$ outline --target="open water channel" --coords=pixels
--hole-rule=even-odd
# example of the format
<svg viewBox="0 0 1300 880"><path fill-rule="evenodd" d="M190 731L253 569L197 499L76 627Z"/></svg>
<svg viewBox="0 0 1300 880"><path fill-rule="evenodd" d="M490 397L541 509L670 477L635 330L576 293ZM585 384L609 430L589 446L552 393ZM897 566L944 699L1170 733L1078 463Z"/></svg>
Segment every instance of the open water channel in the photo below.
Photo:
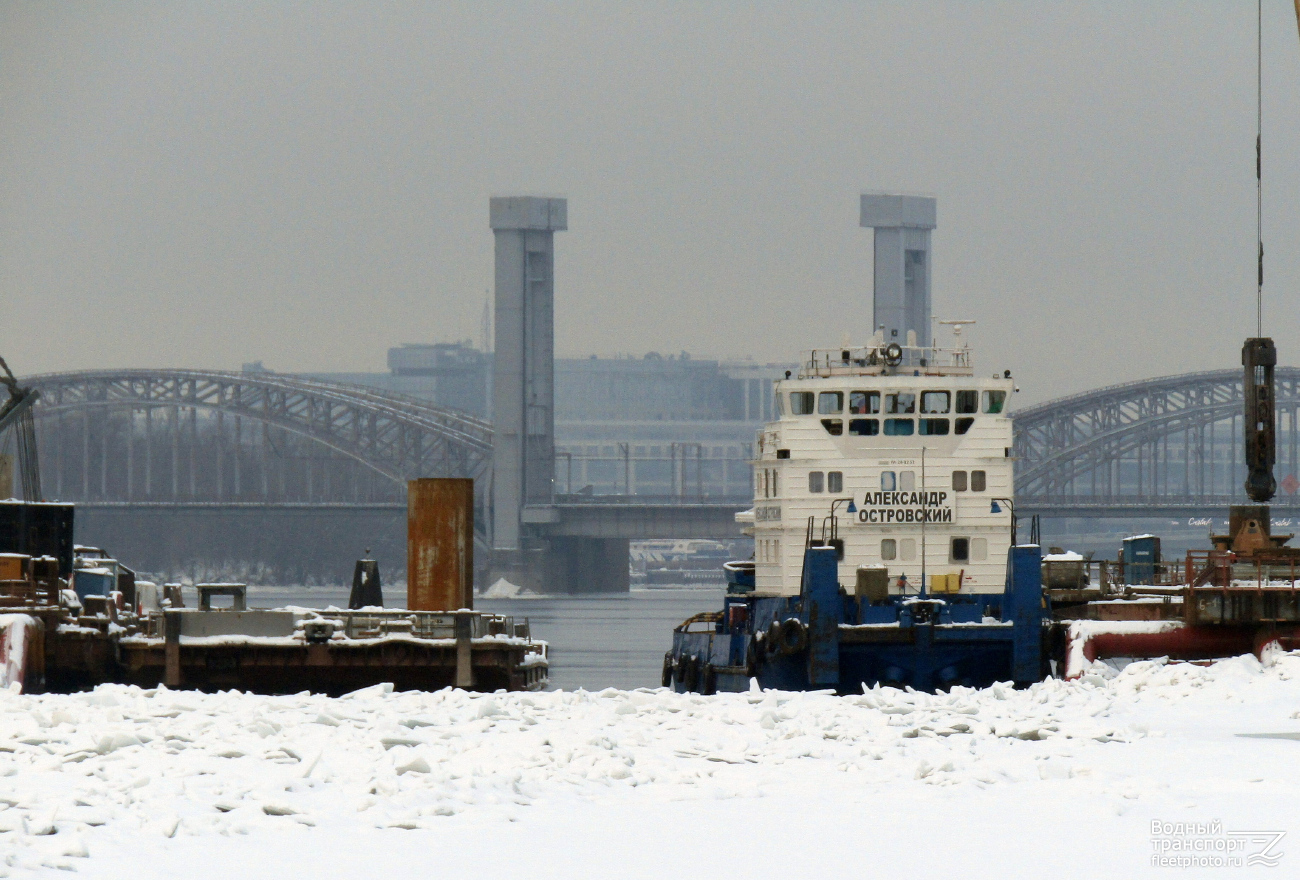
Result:
<svg viewBox="0 0 1300 880"><path fill-rule="evenodd" d="M476 599L476 609L528 619L534 636L549 642L551 688L597 690L609 687L628 688L659 686L664 653L671 647L672 628L694 613L722 608L723 587L710 588L634 590L624 595L588 598L509 599ZM346 607L349 587L295 587L249 586L249 604L256 607L276 607L290 604L316 608ZM385 588L386 605L396 607L405 601L405 588Z"/></svg>

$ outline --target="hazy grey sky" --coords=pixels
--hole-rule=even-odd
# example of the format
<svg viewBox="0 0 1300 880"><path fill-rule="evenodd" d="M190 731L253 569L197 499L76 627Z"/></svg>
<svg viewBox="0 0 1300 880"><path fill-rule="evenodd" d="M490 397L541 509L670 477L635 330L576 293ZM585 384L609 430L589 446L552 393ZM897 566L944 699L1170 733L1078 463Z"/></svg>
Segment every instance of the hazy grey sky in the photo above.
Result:
<svg viewBox="0 0 1300 880"><path fill-rule="evenodd" d="M278 370L385 370L385 349L399 343L476 337L492 270L489 195L566 195L571 229L557 237L557 347L562 356L687 349L695 355L790 359L802 348L870 335L870 231L857 228L857 193L882 189L936 194L934 304L942 317L975 318L980 368L1014 368L1026 403L1116 381L1238 364L1241 340L1254 332L1255 3L963 3L50 4L8 2L0 7L0 347L19 373L133 365L232 368L255 358ZM1285 363L1300 364L1300 42L1290 0L1265 5L1266 322Z"/></svg>

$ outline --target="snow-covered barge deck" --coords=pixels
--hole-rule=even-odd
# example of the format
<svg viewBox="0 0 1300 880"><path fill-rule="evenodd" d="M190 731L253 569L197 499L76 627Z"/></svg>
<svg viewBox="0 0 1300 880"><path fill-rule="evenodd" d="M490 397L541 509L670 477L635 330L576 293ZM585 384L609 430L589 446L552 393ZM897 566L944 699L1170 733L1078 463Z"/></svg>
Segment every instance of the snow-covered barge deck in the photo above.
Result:
<svg viewBox="0 0 1300 880"><path fill-rule="evenodd" d="M480 611L431 612L372 608L357 610L290 608L264 610L173 608L137 613L122 592L77 603L73 591L60 589L55 566L12 554L25 576L0 582L0 599L6 607L0 617L0 687L19 682L25 692L71 692L110 682L211 691L233 689L272 694L305 691L337 695L385 681L402 690L434 690L449 686L482 691L543 689L548 681L547 644L532 637L528 622Z"/></svg>

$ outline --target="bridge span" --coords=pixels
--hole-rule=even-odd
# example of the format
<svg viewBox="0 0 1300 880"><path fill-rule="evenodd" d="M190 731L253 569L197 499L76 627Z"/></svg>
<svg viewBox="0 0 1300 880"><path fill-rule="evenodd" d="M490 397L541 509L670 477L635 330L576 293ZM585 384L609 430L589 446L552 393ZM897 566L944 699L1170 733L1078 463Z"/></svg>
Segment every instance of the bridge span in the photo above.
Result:
<svg viewBox="0 0 1300 880"><path fill-rule="evenodd" d="M394 574L404 570L405 480L419 476L471 476L478 481L479 560L485 562L491 547L492 424L403 395L278 375L198 371L118 370L43 375L24 380L43 391L35 412L48 494L79 503L82 540L106 544L147 570L206 576L240 574L304 581L345 578L353 559L370 547ZM1241 375L1236 369L1131 382L1053 401L1016 413L1017 513L1022 516L1134 519L1152 516L1190 518L1221 516L1231 503L1241 503ZM626 542L642 538L736 537L735 512L748 506L748 499L695 497L686 493L671 497L557 495L552 504L524 504L519 522L569 556L605 559L602 577L625 583ZM1279 517L1300 518L1299 469L1300 369L1277 370Z"/></svg>
<svg viewBox="0 0 1300 880"><path fill-rule="evenodd" d="M345 580L354 560L368 549L384 562L389 578L404 574L406 481L425 475L475 478L478 561L485 570L491 551L492 425L484 420L400 394L276 374L186 370L113 370L40 375L23 380L42 392L34 411L48 496L78 503L78 541L107 546L146 571L197 577L237 576L300 582ZM558 496L556 504L522 510L520 519L560 544L566 555L605 559L602 579L627 588L627 542L647 538L731 538L737 534L734 516L747 499L694 497L685 493L677 498ZM566 580L590 580L594 572L582 571Z"/></svg>
<svg viewBox="0 0 1300 880"><path fill-rule="evenodd" d="M1170 376L1111 386L1051 401L1015 413L1016 493L1020 509L1045 515L1083 517L1202 516L1225 512L1230 504L1248 503L1244 490L1242 370L1238 368ZM1300 514L1300 430L1300 369L1282 366L1275 371L1278 495L1272 506L1281 517Z"/></svg>
<svg viewBox="0 0 1300 880"><path fill-rule="evenodd" d="M478 480L479 555L485 563L491 543L492 424L399 394L277 375L197 371L118 370L43 375L24 380L43 392L35 410L48 494L79 503L82 539L106 544L149 570L209 576L251 567L266 576L295 580L344 579L353 559L370 547L395 574L403 571L405 480L419 476L470 476ZM1053 401L1016 413L1017 513L1023 516L1133 519L1152 516L1188 518L1220 516L1231 503L1241 503L1241 371L1222 370L1127 383ZM604 578L617 577L630 539L737 536L734 513L748 506L748 499L695 497L685 494L670 497L557 495L552 504L524 504L519 522L569 555L603 558ZM1297 420L1300 416L1300 369L1277 370L1279 517L1300 518Z"/></svg>

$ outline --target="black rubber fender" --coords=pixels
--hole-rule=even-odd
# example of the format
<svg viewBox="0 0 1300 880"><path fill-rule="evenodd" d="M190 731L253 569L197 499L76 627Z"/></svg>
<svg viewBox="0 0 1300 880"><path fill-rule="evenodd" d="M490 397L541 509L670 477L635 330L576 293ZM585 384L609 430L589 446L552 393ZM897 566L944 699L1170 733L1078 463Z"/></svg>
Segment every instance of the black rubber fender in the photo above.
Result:
<svg viewBox="0 0 1300 880"><path fill-rule="evenodd" d="M666 652L664 656L661 677L661 685L666 688L672 686L674 667L674 660L671 652Z"/></svg>
<svg viewBox="0 0 1300 880"><path fill-rule="evenodd" d="M747 646L745 656L745 672L748 677L756 677L758 673L758 668L762 654L763 649L760 641L762 634L758 634L750 639Z"/></svg>
<svg viewBox="0 0 1300 880"><path fill-rule="evenodd" d="M779 642L781 652L787 655L801 653L807 646L807 630L804 624L796 618L789 618L780 624L780 637Z"/></svg>
<svg viewBox="0 0 1300 880"><path fill-rule="evenodd" d="M780 621L773 619L767 629L764 646L766 656L770 658L779 655L781 640L781 626Z"/></svg>
<svg viewBox="0 0 1300 880"><path fill-rule="evenodd" d="M682 653L677 656L674 666L674 675L676 683L680 685L686 681L687 675L687 671L689 664L689 660L686 654Z"/></svg>
<svg viewBox="0 0 1300 880"><path fill-rule="evenodd" d="M699 683L700 673L700 664L697 656L692 655L687 661L682 682L687 691L696 691Z"/></svg>
<svg viewBox="0 0 1300 880"><path fill-rule="evenodd" d="M704 663L701 675L700 688L700 693L704 695L712 695L716 693L716 669L712 663Z"/></svg>

